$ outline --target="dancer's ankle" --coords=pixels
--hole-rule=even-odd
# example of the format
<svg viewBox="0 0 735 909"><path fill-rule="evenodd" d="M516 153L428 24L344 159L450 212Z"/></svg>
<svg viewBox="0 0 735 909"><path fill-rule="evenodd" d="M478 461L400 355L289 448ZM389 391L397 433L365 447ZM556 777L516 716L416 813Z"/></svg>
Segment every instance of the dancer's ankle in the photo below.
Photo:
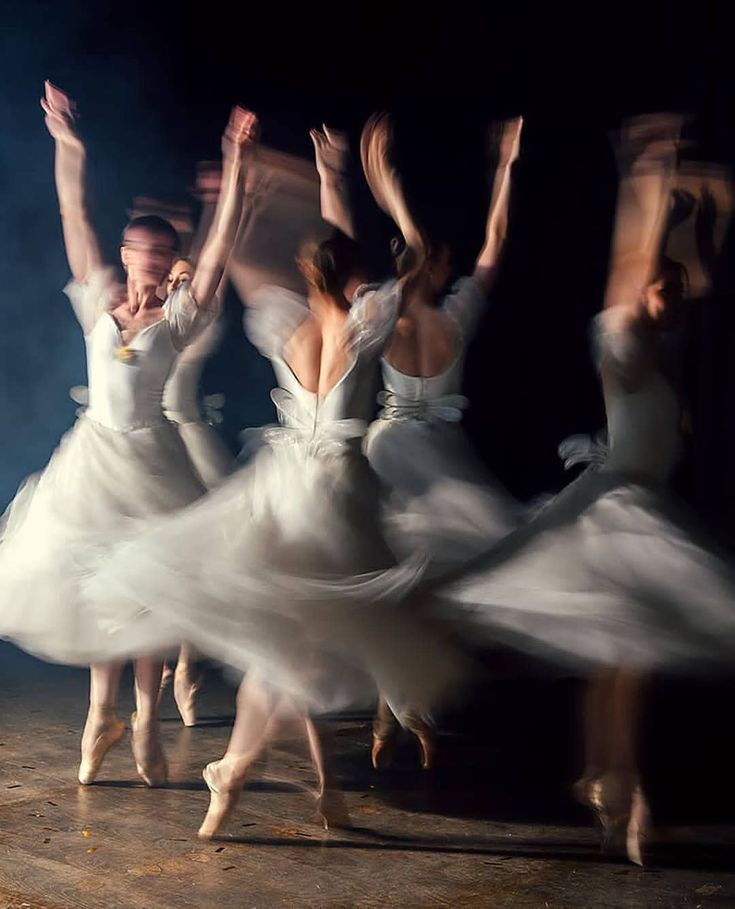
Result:
<svg viewBox="0 0 735 909"><path fill-rule="evenodd" d="M142 708L138 707L134 714L134 721L136 730L141 731L149 730L157 727L159 722L157 711L152 708Z"/></svg>
<svg viewBox="0 0 735 909"><path fill-rule="evenodd" d="M223 757L217 764L218 768L218 773L221 779L229 784L238 784L243 782L247 776L251 766L253 758L250 754L244 754L228 752Z"/></svg>
<svg viewBox="0 0 735 909"><path fill-rule="evenodd" d="M90 702L88 712L88 719L99 720L103 720L115 718L117 714L117 705L105 703L103 704Z"/></svg>

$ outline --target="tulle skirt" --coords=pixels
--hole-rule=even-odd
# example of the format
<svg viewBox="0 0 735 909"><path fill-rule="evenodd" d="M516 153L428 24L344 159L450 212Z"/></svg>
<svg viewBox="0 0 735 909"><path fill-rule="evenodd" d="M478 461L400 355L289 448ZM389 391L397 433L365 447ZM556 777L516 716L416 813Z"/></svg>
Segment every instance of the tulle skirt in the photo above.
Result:
<svg viewBox="0 0 735 909"><path fill-rule="evenodd" d="M735 574L731 557L709 538L683 506L662 491L615 472L591 468L559 494L533 520L435 590L440 603L457 620L468 624L473 639L506 644L575 669L618 667L649 670L708 671L716 666L732 670L735 662Z"/></svg>
<svg viewBox="0 0 735 909"><path fill-rule="evenodd" d="M109 633L109 622L104 622L82 594L83 585L122 540L138 536L153 517L178 510L195 500L205 491L188 458L175 426L168 423L127 431L112 430L82 415L63 439L45 469L25 480L0 522L0 635L35 655L51 661L83 665L106 659L136 655L138 646L145 647L145 641L129 640L129 645Z"/></svg>
<svg viewBox="0 0 735 909"><path fill-rule="evenodd" d="M429 576L438 576L465 563L488 549L520 525L523 520L523 509L494 479L477 457L460 426L445 421L397 420L378 419L370 426L365 445L366 456L388 491L386 514L386 533L393 549L403 558L413 552L424 551L429 559Z"/></svg>
<svg viewBox="0 0 735 909"><path fill-rule="evenodd" d="M122 547L86 584L86 595L96 611L117 622L121 637L146 638L150 649L171 643L171 629L204 653L240 671L255 670L272 686L294 698L308 710L331 710L370 701L380 689L398 714L408 707L427 712L454 693L467 672L465 662L423 614L419 604L410 598L425 569L423 558L415 557L396 563L381 534L378 482L356 444L337 440L307 443L281 428L264 432L265 443L247 463L198 503L171 518L156 522L141 537Z"/></svg>

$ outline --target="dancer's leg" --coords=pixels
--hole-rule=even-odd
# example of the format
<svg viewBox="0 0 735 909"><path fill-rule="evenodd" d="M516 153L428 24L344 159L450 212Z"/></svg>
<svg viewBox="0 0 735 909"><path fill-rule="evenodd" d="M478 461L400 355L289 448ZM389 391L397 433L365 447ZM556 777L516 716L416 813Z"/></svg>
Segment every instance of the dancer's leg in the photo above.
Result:
<svg viewBox="0 0 735 909"><path fill-rule="evenodd" d="M92 784L108 750L123 737L125 725L117 717L116 712L122 664L114 663L94 664L90 669L90 693L89 708L81 743L81 760L78 773L79 782L85 785Z"/></svg>
<svg viewBox="0 0 735 909"><path fill-rule="evenodd" d="M132 746L138 772L149 787L165 785L168 775L168 770L159 737L158 703L163 664L161 660L146 656L135 661L135 693L136 709L131 722L133 732Z"/></svg>
<svg viewBox="0 0 735 909"><path fill-rule="evenodd" d="M197 653L191 645L185 643L181 645L178 661L174 676L174 697L180 715L185 726L196 726L196 696L200 687L196 674Z"/></svg>
<svg viewBox="0 0 735 909"><path fill-rule="evenodd" d="M210 791L210 805L198 835L203 838L209 838L215 835L229 813L235 807L250 767L262 751L273 728L272 721L277 709L280 696L262 681L256 673L249 673L238 689L235 724L225 754L221 760L209 764L202 773Z"/></svg>

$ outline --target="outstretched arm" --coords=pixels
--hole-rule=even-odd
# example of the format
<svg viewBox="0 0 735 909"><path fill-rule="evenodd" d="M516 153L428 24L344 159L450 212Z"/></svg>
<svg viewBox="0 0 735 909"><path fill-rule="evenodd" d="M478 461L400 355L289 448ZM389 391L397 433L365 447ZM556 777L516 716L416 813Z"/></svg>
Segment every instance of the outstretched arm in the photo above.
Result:
<svg viewBox="0 0 735 909"><path fill-rule="evenodd" d="M639 117L629 122L618 138L615 150L621 175L611 253L609 276L603 308L619 305L634 306L653 278L670 209L671 190L676 173L677 153L681 123L680 116Z"/></svg>
<svg viewBox="0 0 735 909"><path fill-rule="evenodd" d="M367 181L377 204L393 219L401 232L407 245L413 251L417 270L425 260L427 253L427 244L423 234L410 212L399 176L390 161L390 147L392 139L392 125L388 113L372 115L363 129L361 140L361 155L363 167Z"/></svg>
<svg viewBox="0 0 735 909"><path fill-rule="evenodd" d="M254 152L257 135L257 118L254 114L236 106L232 112L223 139L223 169L221 185L217 206L211 228L202 248L192 280L192 293L199 307L205 309L211 304L224 273L236 236L242 212L244 192L244 173L248 160Z"/></svg>
<svg viewBox="0 0 735 909"><path fill-rule="evenodd" d="M640 117L629 122L619 136L616 149L621 175L611 253L610 267L604 302L606 316L601 353L602 384L611 376L628 392L635 391L654 365L650 345L642 345L636 335L642 301L662 290L654 284L657 275L663 238L670 210L671 189L676 175L677 153L681 122L679 117Z"/></svg>
<svg viewBox="0 0 735 909"><path fill-rule="evenodd" d="M98 239L89 219L85 183L86 152L82 141L77 132L73 102L66 94L47 81L45 85L45 96L40 102L45 115L46 125L55 142L55 178L67 258L73 277L82 283L103 263Z"/></svg>
<svg viewBox="0 0 735 909"><path fill-rule="evenodd" d="M519 117L503 122L492 130L498 141L498 157L487 221L485 241L476 261L474 275L487 295L496 277L507 233L509 203L510 197L511 169L518 157L523 120Z"/></svg>
<svg viewBox="0 0 735 909"><path fill-rule="evenodd" d="M314 145L316 166L320 179L320 202L322 218L351 238L355 240L355 231L346 173L348 152L347 137L342 133L323 126L321 130L314 129L309 132Z"/></svg>

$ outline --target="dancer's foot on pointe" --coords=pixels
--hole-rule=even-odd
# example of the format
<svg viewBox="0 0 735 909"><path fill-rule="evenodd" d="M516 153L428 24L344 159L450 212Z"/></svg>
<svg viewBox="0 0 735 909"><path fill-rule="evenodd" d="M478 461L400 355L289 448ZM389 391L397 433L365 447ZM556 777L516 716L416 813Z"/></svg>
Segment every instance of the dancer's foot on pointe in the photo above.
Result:
<svg viewBox="0 0 735 909"><path fill-rule="evenodd" d="M321 792L317 797L316 809L318 820L325 830L336 829L350 829L352 825L350 817L342 792L337 789L329 788Z"/></svg>
<svg viewBox="0 0 735 909"><path fill-rule="evenodd" d="M181 718L185 726L190 727L195 726L197 721L196 710L196 696L200 688L200 682L193 678L193 667L189 664L180 664L176 668L174 676L174 698Z"/></svg>
<svg viewBox="0 0 735 909"><path fill-rule="evenodd" d="M408 714L402 718L405 726L414 736L419 744L420 754L420 761L422 769L427 770L431 769L434 763L435 745L436 740L434 727L419 714Z"/></svg>
<svg viewBox="0 0 735 909"><path fill-rule="evenodd" d="M131 717L132 739L132 748L138 774L149 787L153 788L165 786L168 780L168 768L164 753L160 742L158 720L155 716L144 722L140 719L135 711Z"/></svg>
<svg viewBox="0 0 735 909"><path fill-rule="evenodd" d="M231 765L225 759L208 764L204 769L202 775L210 792L210 803L204 820L198 831L199 838L210 839L216 835L237 804L244 785L246 774L245 770L235 775Z"/></svg>
<svg viewBox="0 0 735 909"><path fill-rule="evenodd" d="M78 771L78 780L83 785L89 785L93 783L104 759L110 748L122 739L126 728L123 722L118 719L114 707L96 706L90 706L81 743L81 759Z"/></svg>

